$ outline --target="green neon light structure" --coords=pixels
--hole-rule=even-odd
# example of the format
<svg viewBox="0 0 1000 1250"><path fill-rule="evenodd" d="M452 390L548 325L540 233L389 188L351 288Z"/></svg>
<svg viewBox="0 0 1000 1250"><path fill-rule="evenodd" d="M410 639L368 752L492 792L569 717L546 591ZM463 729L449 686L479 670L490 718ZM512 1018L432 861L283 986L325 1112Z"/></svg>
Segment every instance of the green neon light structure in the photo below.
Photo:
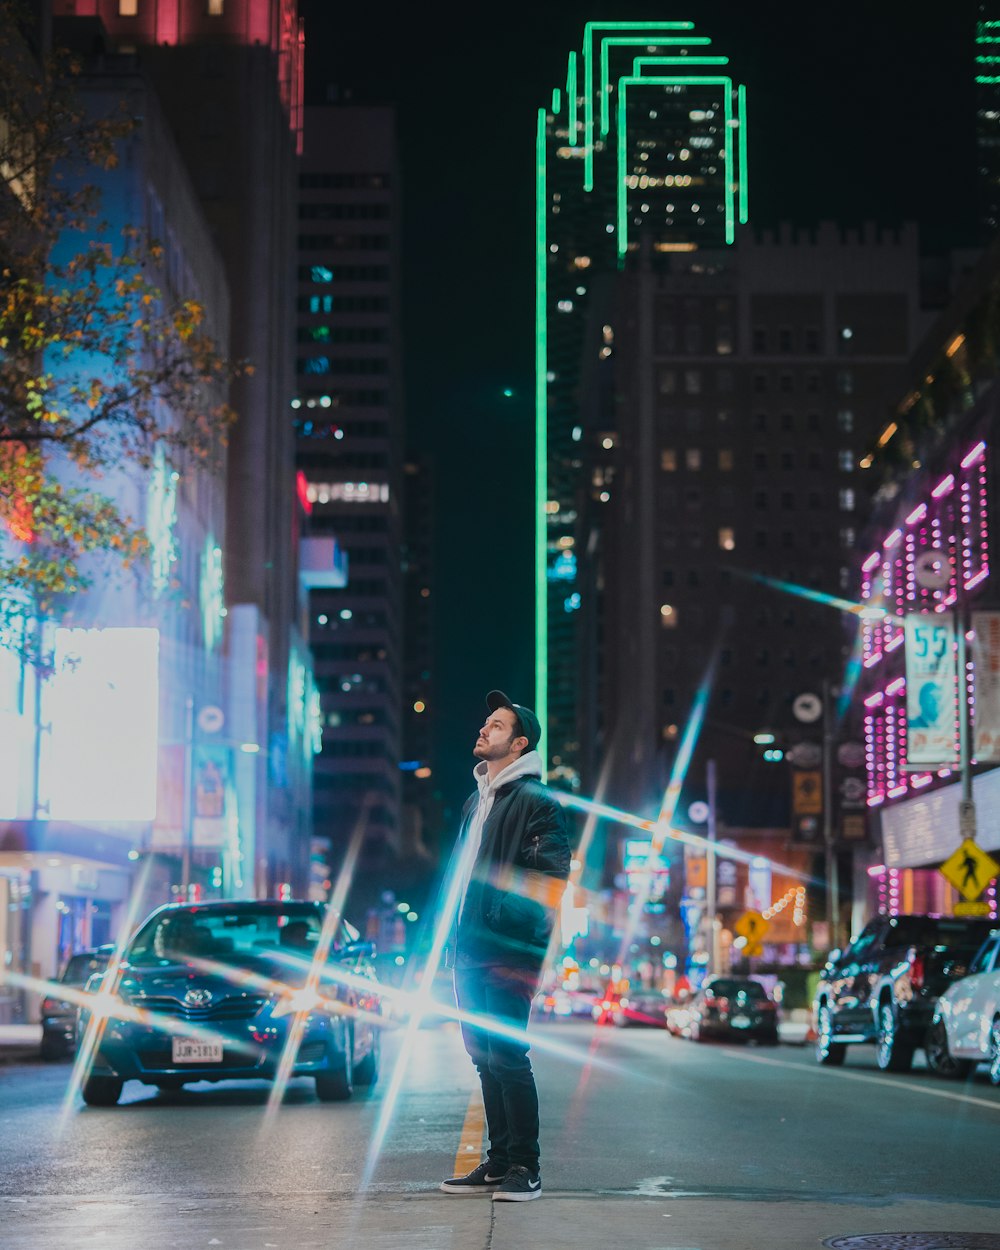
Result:
<svg viewBox="0 0 1000 1250"><path fill-rule="evenodd" d="M660 124L634 111L643 87L669 95L677 89L714 89L713 101L721 91L724 133L715 137L700 170L713 204L713 219L700 226L714 246L734 244L737 225L748 222L748 145L746 88L728 73L729 57L703 51L713 40L696 33L691 21L589 22L585 24L582 52L568 52L564 90L554 87L550 112L539 108L536 133L535 470L535 707L543 733L539 747L548 772L550 730L554 725L561 737L552 747L559 756L573 715L564 687L577 645L573 615L565 623L571 632L565 636L560 612L558 637L569 637L569 650L550 653L549 616L572 585L550 566L549 542L563 550L563 538L575 531L571 514L549 516L548 507L570 508L560 476L549 479L549 438L565 474L565 447L579 440L576 403L569 395L574 373L564 373L566 353L576 353L578 306L595 274L625 265L629 244L628 178L639 168L629 168L630 121L642 128L632 143ZM563 256L552 255L565 230L572 230L581 271L576 295ZM612 50L628 48L646 53L627 57L631 67L612 73ZM682 103L667 110L673 131L687 124ZM568 726L550 724L550 684L557 680L553 705ZM551 194L559 190L561 216L549 220ZM580 594L565 597L567 614L579 607ZM552 321L559 331L552 336L549 319L571 314L569 321ZM550 352L560 380L548 373ZM582 186L577 181L576 160L583 166ZM616 113L612 127L611 97L616 97ZM597 175L602 179L601 193L594 194ZM661 216L657 230L670 232Z"/></svg>
<svg viewBox="0 0 1000 1250"><path fill-rule="evenodd" d="M569 140L571 145L575 146L577 141L578 121L578 108L577 101L578 97L577 82L577 55L575 51L569 52L566 91L569 104Z"/></svg>
<svg viewBox="0 0 1000 1250"><path fill-rule="evenodd" d="M535 710L539 720L541 733L538 749L544 762L547 758L548 690L547 518L547 306L547 238L546 117L544 109L538 111L536 146L536 351L535 534L535 568L536 588L535 621Z"/></svg>
<svg viewBox="0 0 1000 1250"><path fill-rule="evenodd" d="M584 140L586 148L584 160L584 191L593 191L594 106L593 89L593 38L597 31L636 30L662 31L675 30L693 30L694 23L685 21L677 22L588 22L585 27L583 52L584 58L584 127L585 131Z"/></svg>

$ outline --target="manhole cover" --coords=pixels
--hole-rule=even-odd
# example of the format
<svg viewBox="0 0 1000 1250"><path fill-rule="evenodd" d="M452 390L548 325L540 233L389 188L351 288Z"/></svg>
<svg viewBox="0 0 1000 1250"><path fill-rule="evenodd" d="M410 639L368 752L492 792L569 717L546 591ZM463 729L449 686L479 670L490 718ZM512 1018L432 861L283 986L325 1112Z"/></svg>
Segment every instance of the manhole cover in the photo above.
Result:
<svg viewBox="0 0 1000 1250"><path fill-rule="evenodd" d="M833 1250L1000 1250L1000 1234L944 1232L902 1232L836 1237L822 1241L822 1245Z"/></svg>

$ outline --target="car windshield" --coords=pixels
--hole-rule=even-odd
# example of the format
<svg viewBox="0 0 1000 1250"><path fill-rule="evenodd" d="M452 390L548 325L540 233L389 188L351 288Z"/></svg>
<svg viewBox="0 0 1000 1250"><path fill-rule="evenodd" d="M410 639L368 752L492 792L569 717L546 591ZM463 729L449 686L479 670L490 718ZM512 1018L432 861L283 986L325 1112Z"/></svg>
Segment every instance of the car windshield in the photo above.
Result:
<svg viewBox="0 0 1000 1250"><path fill-rule="evenodd" d="M732 998L742 994L749 999L766 999L766 992L761 984L753 981L733 979L719 979L711 982L706 988L711 990L718 997Z"/></svg>
<svg viewBox="0 0 1000 1250"><path fill-rule="evenodd" d="M310 959L319 940L324 911L307 903L278 908L234 905L226 908L189 908L158 913L138 932L130 945L127 956L129 963L137 967L163 965L191 958L243 962L282 953ZM345 921L340 921L333 949L358 939L358 932Z"/></svg>
<svg viewBox="0 0 1000 1250"><path fill-rule="evenodd" d="M83 985L91 975L103 971L108 962L107 956L87 952L73 955L68 962L61 978L62 983L73 985Z"/></svg>
<svg viewBox="0 0 1000 1250"><path fill-rule="evenodd" d="M916 915L894 918L885 939L886 946L928 946L951 950L958 948L968 948L977 949L995 927L995 923L988 920L981 921L958 918L937 918Z"/></svg>

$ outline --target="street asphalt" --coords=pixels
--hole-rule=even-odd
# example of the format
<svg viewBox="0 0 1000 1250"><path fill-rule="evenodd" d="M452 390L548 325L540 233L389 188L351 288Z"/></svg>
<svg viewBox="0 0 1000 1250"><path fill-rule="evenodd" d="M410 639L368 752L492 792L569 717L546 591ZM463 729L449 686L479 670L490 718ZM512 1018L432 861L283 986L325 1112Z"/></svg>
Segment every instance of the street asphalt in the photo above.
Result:
<svg viewBox="0 0 1000 1250"><path fill-rule="evenodd" d="M533 1055L541 1094L544 1197L521 1205L445 1196L436 1187L460 1159L470 1166L480 1158L473 1074L453 1025L388 1038L382 1082L345 1105L319 1104L309 1081L293 1081L275 1118L266 1116L268 1086L245 1083L195 1086L171 1096L130 1083L120 1106L106 1110L64 1105L68 1064L9 1064L0 1070L0 1238L4 1250L148 1250L215 1245L233 1250L348 1250L609 1250L805 1250L833 1237L876 1232L995 1232L1000 1229L1000 1192L996 1167L1000 1096L981 1073L968 1083L946 1083L919 1069L904 1077L879 1074L870 1048L854 1047L842 1069L820 1069L809 1048L697 1045L654 1030L618 1030L570 1022L538 1025Z"/></svg>

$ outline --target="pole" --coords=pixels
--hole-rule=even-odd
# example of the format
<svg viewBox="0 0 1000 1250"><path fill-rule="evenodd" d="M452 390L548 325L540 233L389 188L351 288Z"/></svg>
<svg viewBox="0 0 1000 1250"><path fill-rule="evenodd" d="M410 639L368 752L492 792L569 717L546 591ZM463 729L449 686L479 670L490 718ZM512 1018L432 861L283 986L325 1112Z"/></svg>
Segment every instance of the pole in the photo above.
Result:
<svg viewBox="0 0 1000 1250"><path fill-rule="evenodd" d="M194 699L190 695L185 699L184 768L184 783L182 817L182 862L181 879L182 901L187 902L190 894L192 849L193 837L193 821L192 817L194 781L193 772L194 706Z"/></svg>
<svg viewBox="0 0 1000 1250"><path fill-rule="evenodd" d="M823 741L822 764L823 808L823 829L825 853L826 899L826 908L831 948L839 948L839 878L837 857L834 844L833 811L833 772L832 763L833 741L833 711L831 706L834 692L828 680L823 681Z"/></svg>
<svg viewBox="0 0 1000 1250"><path fill-rule="evenodd" d="M960 547L956 571L956 602L955 606L957 657L957 693L959 708L959 737L961 792L961 799L959 807L959 839L977 839L977 818L972 786L969 682L967 668L967 632L969 628L969 612L963 586L964 566Z"/></svg>
<svg viewBox="0 0 1000 1250"><path fill-rule="evenodd" d="M717 837L716 811L717 791L716 760L708 759L706 767L707 795L708 803L707 835L709 843L706 854L707 863L706 900L706 913L709 929L709 971L714 974L719 973L719 939L717 917L717 907L716 856L715 845Z"/></svg>

